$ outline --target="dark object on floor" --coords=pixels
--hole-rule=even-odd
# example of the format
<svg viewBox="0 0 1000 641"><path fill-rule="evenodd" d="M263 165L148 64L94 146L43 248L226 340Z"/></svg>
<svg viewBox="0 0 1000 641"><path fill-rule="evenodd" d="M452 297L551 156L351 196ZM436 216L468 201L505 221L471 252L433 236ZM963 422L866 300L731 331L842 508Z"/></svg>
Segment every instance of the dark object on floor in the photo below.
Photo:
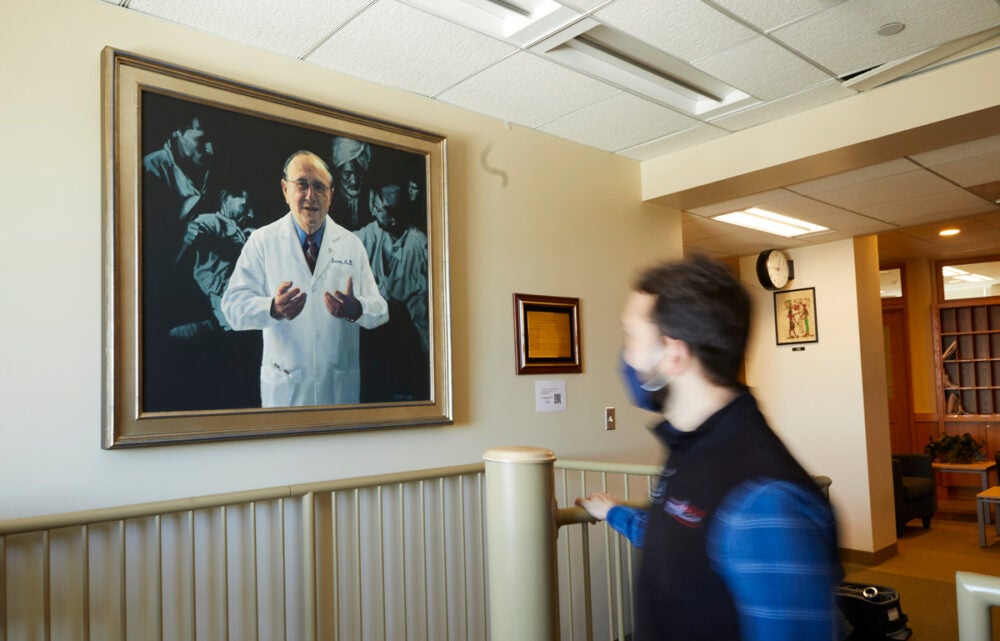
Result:
<svg viewBox="0 0 1000 641"><path fill-rule="evenodd" d="M847 641L880 641L884 640L903 641L910 638L912 631L907 625L908 618L901 610L898 592L889 587L859 583L842 582L837 586L836 597L838 606L854 630Z"/></svg>
<svg viewBox="0 0 1000 641"><path fill-rule="evenodd" d="M920 518L924 528L929 528L931 519L937 509L937 501L935 480L931 456L924 454L893 454L892 462L897 535L901 534L904 524L915 518Z"/></svg>

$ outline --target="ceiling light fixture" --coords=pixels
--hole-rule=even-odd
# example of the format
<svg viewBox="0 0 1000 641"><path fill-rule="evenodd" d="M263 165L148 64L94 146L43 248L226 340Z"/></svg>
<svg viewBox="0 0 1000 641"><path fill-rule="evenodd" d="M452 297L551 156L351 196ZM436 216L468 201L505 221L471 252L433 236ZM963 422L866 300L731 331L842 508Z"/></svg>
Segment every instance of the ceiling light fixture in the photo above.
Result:
<svg viewBox="0 0 1000 641"><path fill-rule="evenodd" d="M794 237L828 230L828 228L787 216L786 216L755 207L742 211L733 212L712 217L715 220L785 237Z"/></svg>
<svg viewBox="0 0 1000 641"><path fill-rule="evenodd" d="M961 233L961 230L957 228L948 228L938 231L939 235L943 237L948 237L957 235Z"/></svg>
<svg viewBox="0 0 1000 641"><path fill-rule="evenodd" d="M685 62L631 36L603 25L591 18L584 18L554 33L532 45L531 51L566 66L688 115L706 118L710 115L715 117L759 102L756 98L729 85Z"/></svg>
<svg viewBox="0 0 1000 641"><path fill-rule="evenodd" d="M952 281L973 282L986 282L994 280L987 276L978 274L962 274L951 277Z"/></svg>
<svg viewBox="0 0 1000 641"><path fill-rule="evenodd" d="M518 46L525 46L580 19L579 13L563 6L553 0L403 0L404 2L455 23L496 38L500 38Z"/></svg>
<svg viewBox="0 0 1000 641"><path fill-rule="evenodd" d="M898 22L890 22L880 27L877 31L878 35L885 36L891 36L899 33L905 29L905 24Z"/></svg>
<svg viewBox="0 0 1000 641"><path fill-rule="evenodd" d="M502 9L519 15L527 18L531 18L531 11L511 2L504 0L485 0L488 4L497 6Z"/></svg>

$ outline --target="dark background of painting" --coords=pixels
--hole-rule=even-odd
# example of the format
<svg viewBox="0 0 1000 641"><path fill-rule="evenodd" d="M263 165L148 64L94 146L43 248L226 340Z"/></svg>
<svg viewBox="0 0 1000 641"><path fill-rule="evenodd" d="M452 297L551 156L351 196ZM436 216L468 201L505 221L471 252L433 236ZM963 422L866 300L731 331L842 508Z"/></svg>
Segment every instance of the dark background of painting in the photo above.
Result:
<svg viewBox="0 0 1000 641"><path fill-rule="evenodd" d="M259 373L261 349L260 331L217 331L183 340L169 336L170 328L212 317L212 307L192 276L193 252L187 252L180 262L176 260L188 222L199 214L219 211L219 189L246 190L254 216L250 226L257 229L285 215L288 209L281 192L282 168L287 157L298 150L310 150L332 165L332 140L338 132L320 131L209 106L148 91L142 91L141 146L143 157L162 148L175 129L183 128L197 116L214 151L204 193L185 221L163 203L144 171L142 181L142 209L140 213L141 387L143 412L253 408L260 407ZM418 179L422 198L426 198L426 155L371 144L372 158L365 186L399 184L405 195L409 179ZM430 380L429 362L416 363L403 375ZM422 208L409 222L423 231L427 229L427 212ZM366 389L366 368L362 357L362 390ZM367 395L366 402L390 401Z"/></svg>

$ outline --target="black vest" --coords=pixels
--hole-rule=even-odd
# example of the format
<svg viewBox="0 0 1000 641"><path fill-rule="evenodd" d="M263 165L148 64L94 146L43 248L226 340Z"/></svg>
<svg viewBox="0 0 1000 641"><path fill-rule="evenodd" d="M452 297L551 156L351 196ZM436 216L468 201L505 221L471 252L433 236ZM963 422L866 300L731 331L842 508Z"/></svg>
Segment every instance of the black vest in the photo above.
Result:
<svg viewBox="0 0 1000 641"><path fill-rule="evenodd" d="M636 641L735 641L741 638L735 605L722 579L711 569L706 550L706 537L718 507L729 492L748 480L763 478L790 481L822 496L816 484L768 426L749 391L745 391L692 432L680 432L665 422L653 428L670 450L660 481L652 497L644 547L644 554L636 592Z"/></svg>

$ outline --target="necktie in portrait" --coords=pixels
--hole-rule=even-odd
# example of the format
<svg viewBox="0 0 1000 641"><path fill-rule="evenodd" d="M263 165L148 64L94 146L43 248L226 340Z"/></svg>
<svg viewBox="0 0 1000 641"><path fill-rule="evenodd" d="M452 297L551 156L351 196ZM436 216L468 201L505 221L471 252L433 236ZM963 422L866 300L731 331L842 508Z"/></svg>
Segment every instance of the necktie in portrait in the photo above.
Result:
<svg viewBox="0 0 1000 641"><path fill-rule="evenodd" d="M307 235L303 248L304 248L305 257L310 270L312 273L314 271L318 253L318 247L314 235Z"/></svg>

